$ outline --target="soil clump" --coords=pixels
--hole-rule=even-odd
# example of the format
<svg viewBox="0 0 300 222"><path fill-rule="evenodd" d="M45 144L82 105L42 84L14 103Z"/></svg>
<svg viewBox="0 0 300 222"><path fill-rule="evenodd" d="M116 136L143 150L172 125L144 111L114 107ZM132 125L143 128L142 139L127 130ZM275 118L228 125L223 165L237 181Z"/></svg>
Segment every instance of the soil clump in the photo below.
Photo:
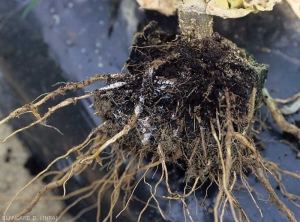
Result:
<svg viewBox="0 0 300 222"><path fill-rule="evenodd" d="M139 116L137 122L136 127L118 141L118 148L128 154L152 154L154 158L158 158L157 149L159 144L165 156L165 162L175 162L179 160L185 163L187 178L202 176L200 178L213 177L221 174L220 156L217 143L212 133L212 126L218 131L220 141L224 141L227 129L228 108L230 109L232 125L235 131L248 135L252 125L254 112L261 99L261 90L266 79L267 73L266 67L257 63L245 50L238 48L235 44L215 33L211 36L200 40L196 39L189 41L183 37L172 35L158 29L156 22L151 22L142 33L138 33L135 37L130 56L126 64L129 73L124 74L123 78L108 80L106 86L97 93L94 104L98 115L106 125L104 133L111 137L121 130L130 120L131 115L138 112ZM241 172L243 166L248 165L243 163L250 155L249 150L242 149L237 145L232 148L232 157L234 161L232 165L232 171ZM225 94L230 95L227 103Z"/></svg>

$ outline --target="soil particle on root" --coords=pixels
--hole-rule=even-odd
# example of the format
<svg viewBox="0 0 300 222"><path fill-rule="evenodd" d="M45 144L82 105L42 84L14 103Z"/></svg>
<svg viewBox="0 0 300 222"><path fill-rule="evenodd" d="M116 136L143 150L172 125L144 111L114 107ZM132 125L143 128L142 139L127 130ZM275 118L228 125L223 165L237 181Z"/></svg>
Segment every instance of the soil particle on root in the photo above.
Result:
<svg viewBox="0 0 300 222"><path fill-rule="evenodd" d="M123 137L119 137L114 146L124 154L125 158L138 157L137 163L142 162L143 157L151 158L151 163L158 162L162 164L162 172L165 177L166 186L170 200L181 200L186 209L191 221L193 221L189 213L184 199L187 195L181 196L177 190L173 192L168 182L169 172L167 166L172 163L177 164L185 171L186 182L189 186L190 194L197 189L208 180L216 183L219 189L214 208L214 219L218 222L220 203L224 201L221 217L224 213L224 208L228 202L235 221L240 221L242 216L247 222L249 219L236 198L231 194L238 175L249 193L251 189L246 181L245 170L252 172L257 175L263 186L269 191L270 199L275 201L277 207L281 210L294 222L294 217L290 211L276 196L267 180L259 169L263 171L263 159L256 149L252 140L251 132L254 114L262 98L261 92L268 73L266 67L257 63L245 50L238 48L235 44L215 33L210 37L189 40L183 36L176 36L157 29L155 22L151 22L142 33L136 34L130 55L126 65L128 72L118 79L108 79L106 85L95 93L95 101L96 113L102 120L105 126L100 132L113 139L122 132ZM126 126L130 126L130 130L123 133Z"/></svg>
<svg viewBox="0 0 300 222"><path fill-rule="evenodd" d="M215 221L224 216L226 206L229 204L234 221L250 221L232 190L239 178L263 217L263 215L252 195L252 190L245 175L245 170L254 173L280 211L284 212L290 221L296 221L295 214L278 198L265 173L270 172L279 184L281 192L292 201L298 200L300 197L287 192L281 180L281 173L299 178L298 174L279 169L275 163L266 160L259 154L252 140L252 131L253 117L264 92L264 99L267 100L263 86L268 73L265 66L259 64L245 51L216 33L209 37L191 40L184 36L176 36L159 30L155 22L151 22L142 33L138 33L135 37L130 56L126 64L127 74L115 74L93 77L86 81L71 84L54 91L39 101L16 110L1 121L2 123L20 115L20 109L23 113L30 111L35 114L38 106L57 95L64 94L66 91L84 87L96 81L107 80L106 86L78 97L69 98L53 107L43 116L39 118L29 126L40 123L58 109L94 95L95 114L101 118L102 124L92 131L83 142L52 162L49 166L72 152L78 151L79 156L75 162L70 166L70 170L59 179L42 188L26 209L15 215L23 215L28 213L46 191L65 184L71 176L80 172L95 160L99 164L104 167L100 154L111 144L110 162L104 164L110 169L103 179L99 194L113 186L109 213L103 221L112 220L114 208L118 202L122 189L126 194L123 200L125 207L119 212L118 216L126 209L138 184L144 179L144 183L151 187L146 181L146 175L157 166L161 166L161 176L151 191L151 196L139 214L138 222L151 200L155 200L159 211L165 220L166 218L156 199L156 187L163 182L168 192L163 198L170 200L181 200L187 215L193 221L185 199L191 195L208 180L218 186L219 190L215 200L213 212ZM171 188L168 179L171 173L169 167L176 164L186 173L184 190ZM143 172L143 176L132 185L133 181L139 172ZM6 137L3 141L20 131L24 130L28 127L24 127ZM82 149L88 146L91 141L95 141L84 154ZM126 161L126 166L123 172L122 166ZM97 138L92 138L96 132ZM146 156L149 161L143 161Z"/></svg>
<svg viewBox="0 0 300 222"><path fill-rule="evenodd" d="M151 22L144 30L144 32L136 35L130 56L127 62L128 73L121 79L107 81L106 90L102 90L97 93L94 104L96 108L96 113L107 125L105 133L110 137L117 133L127 124L132 114L136 111L135 107L139 108L139 117L136 127L125 136L118 141L118 147L126 153L155 153L160 143L166 158L166 162L175 162L179 159L186 163L187 178L198 176L204 172L213 172L216 176L220 170L219 156L217 146L211 132L211 120L214 126L221 125L221 130L225 130L226 112L225 90L230 94L231 110L234 130L246 134L251 127L253 114L261 97L260 93L267 75L266 67L257 63L245 50L239 48L230 41L215 33L210 37L190 41L167 33L158 29L155 22ZM225 132L219 132L221 137ZM236 155L241 152L236 149ZM242 167L239 163L236 167Z"/></svg>

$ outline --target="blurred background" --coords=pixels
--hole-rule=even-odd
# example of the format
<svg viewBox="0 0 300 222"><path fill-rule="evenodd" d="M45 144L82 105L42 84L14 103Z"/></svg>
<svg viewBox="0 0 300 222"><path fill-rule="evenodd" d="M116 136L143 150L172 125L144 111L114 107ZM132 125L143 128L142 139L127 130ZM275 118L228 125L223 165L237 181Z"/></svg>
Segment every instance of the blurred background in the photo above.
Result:
<svg viewBox="0 0 300 222"><path fill-rule="evenodd" d="M2 118L18 107L30 102L42 94L54 90L56 83L85 80L95 74L112 73L120 73L129 54L133 35L152 20L157 20L162 28L171 32L177 32L177 16L167 17L156 12L141 10L135 0L71 0L49 1L0 0L0 117ZM215 18L214 30L254 55L259 63L265 63L270 71L266 86L274 97L287 98L300 91L300 22L287 3L284 2L275 6L273 11L254 14L238 19L227 19ZM82 142L92 128L99 124L99 120L93 116L93 110L88 106L93 102L88 100L61 110L47 120L47 124L57 128L65 135L61 135L53 129L38 125L19 134L0 146L0 203L1 216L7 202L22 186L43 169L55 158L65 153L69 148ZM300 169L300 164L296 151L279 140L285 140L292 144L296 150L300 148L299 143L281 132L268 115L265 106L259 111L270 129L264 129L260 136L266 148L261 152L264 157L277 163L281 168L295 172ZM252 221L286 221L285 216L281 215L277 208L266 201L269 197L250 173L249 184L262 196L256 196L264 215L263 219L248 194L237 190L235 194ZM188 200L188 205L196 221L213 221L213 215L208 208L213 207L216 188L209 188L209 196L205 203L206 209L202 208L199 202L206 191L200 191ZM92 195L72 208L62 221L95 221L96 215L95 207L91 210L82 214L80 218L72 219L83 209L93 206L96 200L96 195ZM88 170L83 175L72 178L67 185L67 190L71 192L89 184L106 172ZM30 215L57 215L73 200L71 199L54 205L49 201L42 201ZM168 219L178 222L184 221L182 204L178 202L169 203L161 199L163 209L168 213ZM19 128L32 121L33 117L28 113L0 128L1 140L14 129ZM135 221L142 204L133 202L131 208L113 221ZM282 177L289 192L300 195L300 181L289 177ZM183 185L184 173L174 166L170 166L173 172L172 183L179 188ZM152 208L145 214L143 221L164 221L156 209ZM300 211L285 198L277 188L276 192L300 220ZM148 187L140 185L135 193L140 199L146 199L149 194ZM13 206L12 211L17 212L29 202L28 196ZM109 193L103 198L102 212L108 212ZM55 169L61 169L69 164L72 157L56 164ZM59 98L42 107L43 112L64 98ZM290 121L300 122L300 115L297 113L288 117ZM37 3L25 16L24 12L32 2ZM83 90L91 90L101 87L101 84L95 84ZM68 95L72 96L85 93L79 90ZM233 221L229 212L225 217L226 221ZM271 183L275 189L277 185L270 175ZM60 195L63 190L56 190L53 195ZM165 189L160 186L160 193L164 195ZM117 205L117 211L123 209Z"/></svg>

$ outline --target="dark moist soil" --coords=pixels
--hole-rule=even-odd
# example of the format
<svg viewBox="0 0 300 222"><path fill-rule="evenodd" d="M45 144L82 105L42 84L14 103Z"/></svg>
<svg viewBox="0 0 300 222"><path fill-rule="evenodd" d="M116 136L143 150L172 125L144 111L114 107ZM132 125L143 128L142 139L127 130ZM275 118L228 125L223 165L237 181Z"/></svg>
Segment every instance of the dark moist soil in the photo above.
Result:
<svg viewBox="0 0 300 222"><path fill-rule="evenodd" d="M188 176L197 176L199 172L220 170L218 150L216 143L211 133L210 120L217 127L216 115L225 134L226 109L225 90L229 93L231 100L231 109L235 130L239 131L250 123L243 120L248 114L250 97L254 87L260 93L267 75L267 71L264 65L257 64L251 55L228 40L215 33L210 37L188 41L184 38L170 34L158 29L156 22L151 22L142 33L136 34L130 55L126 65L129 73L124 75L122 79L107 81L107 86L119 82L126 85L114 89L106 90L99 90L95 98L96 113L106 124L104 131L110 138L123 128L134 113L136 106L141 106L141 112L135 128L118 141L119 148L127 153L139 153L156 155L158 144L161 144L167 162L183 161L187 167ZM257 92L255 104L260 102L261 95ZM204 161L203 145L208 149ZM209 162L213 163L210 169L206 168ZM205 139L201 139L201 132Z"/></svg>

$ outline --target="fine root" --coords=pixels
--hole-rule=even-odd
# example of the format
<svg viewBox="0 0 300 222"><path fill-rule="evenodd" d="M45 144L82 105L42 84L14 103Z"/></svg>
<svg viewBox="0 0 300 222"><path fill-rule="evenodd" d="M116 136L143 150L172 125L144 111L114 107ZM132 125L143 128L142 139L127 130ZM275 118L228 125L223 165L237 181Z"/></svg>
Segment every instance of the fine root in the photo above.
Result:
<svg viewBox="0 0 300 222"><path fill-rule="evenodd" d="M243 185L249 193L254 203L262 214L252 194L252 189L249 185L243 172L243 168L250 168L268 193L273 204L277 205L278 209L285 213L290 221L296 221L294 215L279 198L269 182L265 172L270 172L278 183L281 191L294 205L299 206L296 202L300 197L287 192L280 176L284 174L300 179L298 174L279 169L275 163L264 160L257 150L252 140L235 129L234 125L236 121L232 115L234 96L225 89L224 94L225 100L220 100L220 104L225 101L226 121L221 120L220 113L216 111L216 117L210 119L210 131L217 148L217 154L221 167L221 172L207 170L204 175L195 176L192 183L187 179L183 190L180 192L171 190L168 166L170 161L161 142L158 145L156 150L152 152L152 159L148 162L143 160L147 155L144 148L138 151L126 152L119 150L121 139L127 137L129 132L135 129L139 121L141 110L140 103L136 105L122 130L109 137L105 133L108 126L105 121L90 133L84 141L50 163L48 167L40 173L17 193L4 212L6 215L12 203L23 190L32 185L35 180L49 176L53 176L52 182L40 189L25 209L10 218L16 218L28 214L46 192L59 187L63 187L63 196L48 198L48 200L64 200L73 197L78 197L57 216L59 220L68 210L84 199L97 194L97 200L95 204L79 212L75 218L79 218L86 211L97 208L96 222L100 221L102 200L105 192L112 188L109 210L102 221L112 221L116 214L116 218L127 209L134 198L134 193L139 183L143 183L149 187L150 195L136 219L141 222L143 215L147 208L152 206L152 201L156 203L155 207L164 219L170 219L164 209L160 206L157 194L158 186L165 184L168 195L161 196L170 201L180 200L183 205L183 213L190 221L194 221L186 200L198 190L208 179L218 185L219 189L214 208L215 221L222 221L228 205L232 214L234 221L251 221L232 192L236 185L238 174L241 179ZM93 163L100 166L102 170L109 168L108 172L100 179L93 182L89 185L78 190L68 193L65 185L72 176L80 174ZM203 154L207 163L212 164L209 159L208 144L213 142L209 140L203 130L199 135L188 159L189 165L193 164L193 159L199 154L195 149L200 143L203 147ZM59 171L49 171L50 167L60 160L67 157L72 153L78 155L77 159L69 166ZM146 180L150 173L156 173L161 165L161 174L154 186ZM110 156L101 158L101 154L111 145ZM114 214L117 204L121 201L123 204L118 213ZM120 170L126 159L130 161L120 175ZM65 100L64 105L72 104L75 98ZM249 101L248 109L253 111L253 102ZM120 200L121 192L125 192L124 199ZM197 116L197 123L202 124L201 118ZM94 93L86 93L85 99ZM109 159L110 161L103 164L104 159ZM62 108L61 103L54 107ZM242 168L237 166L242 163Z"/></svg>
<svg viewBox="0 0 300 222"><path fill-rule="evenodd" d="M40 116L36 109L33 109L31 110L37 119L37 120L28 125L17 130L12 133L0 141L0 143L3 143L8 139L16 134L25 130L37 124L42 123L56 111L58 111L57 110L75 103L79 100L88 98L92 96L94 94L90 93L88 93L82 96L70 98L67 99L57 105L50 108L49 107L49 111L45 113L42 117ZM57 130L55 127L49 126L45 124L43 124L44 126L56 129ZM59 129L58 132L60 132Z"/></svg>
<svg viewBox="0 0 300 222"><path fill-rule="evenodd" d="M38 119L39 115L37 111L37 108L48 101L49 99L53 99L59 95L63 95L67 93L68 91L72 91L83 88L92 84L96 82L102 81L110 79L117 79L121 77L123 75L119 74L110 74L108 75L96 75L92 77L87 80L81 82L77 82L73 83L73 82L68 83L67 82L65 86L62 86L55 90L50 93L42 94L46 96L42 97L40 96L31 103L27 104L22 107L19 108L12 112L5 118L0 121L0 125L25 113L32 112ZM39 100L36 102L34 101Z"/></svg>
<svg viewBox="0 0 300 222"><path fill-rule="evenodd" d="M278 208L278 209L284 213L291 222L297 222L297 221L293 213L279 198L270 184L270 183L265 174L265 172L261 167L257 167L255 175L266 190L268 193L269 194L271 203L275 204Z"/></svg>
<svg viewBox="0 0 300 222"><path fill-rule="evenodd" d="M250 220L233 192L239 178L263 217L262 212L252 194L253 190L247 181L245 170L252 172L257 178L268 193L271 201L292 222L296 221L295 216L276 194L269 182L267 172L271 173L279 185L282 194L297 206L298 196L290 193L286 190L282 180L282 173L300 179L298 174L279 169L276 164L265 160L258 151L254 143L252 130L254 114L258 107L262 95L265 102L278 125L286 132L290 133L300 140L300 130L294 125L287 122L278 109L275 102L261 84L266 79L266 68L258 64L243 51L239 49L232 43L216 34L211 38L188 42L183 39L166 42L161 41L172 37L164 33L150 29L142 35L138 35L138 43L134 47L127 65L130 73L122 75L117 74L100 76L95 76L86 81L68 84L14 111L0 122L2 124L27 112L32 112L36 119L30 124L15 131L4 139L2 143L12 136L37 124L42 123L59 109L74 104L80 100L94 96L95 113L102 119L102 124L95 128L82 143L72 148L65 154L55 159L41 172L15 195L5 210L4 216L22 191L33 185L35 180L48 176L52 176L52 181L40 189L25 209L12 217L11 221L28 213L38 202L46 192L59 187L64 191L62 197L52 199L62 199L77 198L57 217L59 218L67 211L79 202L93 195L97 196L95 203L78 213L77 218L88 210L97 208L96 222L108 222L124 213L129 208L139 184L144 183L149 189L149 198L133 220L142 221L147 208L155 204L155 208L165 220L172 219L158 200L162 198L169 202L178 201L182 203L184 220L195 221L189 208L187 198L196 193L207 182L216 184L219 188L213 211L215 221L222 221L228 207L235 222ZM52 107L43 116L37 109L52 98L103 80L107 81L105 86L80 96L68 98ZM68 194L67 182L75 175L81 174L89 167L94 169L100 168L104 175L87 186ZM174 189L169 165L178 165L184 172L184 188L180 190ZM71 164L58 172L53 172L49 169L59 161L72 155L77 157ZM163 186L166 191L163 196L158 196L158 186ZM159 179L153 185L148 178L157 174ZM108 207L107 212L101 212L103 200ZM159 47L149 46L154 40ZM208 190L200 202L204 203Z"/></svg>

